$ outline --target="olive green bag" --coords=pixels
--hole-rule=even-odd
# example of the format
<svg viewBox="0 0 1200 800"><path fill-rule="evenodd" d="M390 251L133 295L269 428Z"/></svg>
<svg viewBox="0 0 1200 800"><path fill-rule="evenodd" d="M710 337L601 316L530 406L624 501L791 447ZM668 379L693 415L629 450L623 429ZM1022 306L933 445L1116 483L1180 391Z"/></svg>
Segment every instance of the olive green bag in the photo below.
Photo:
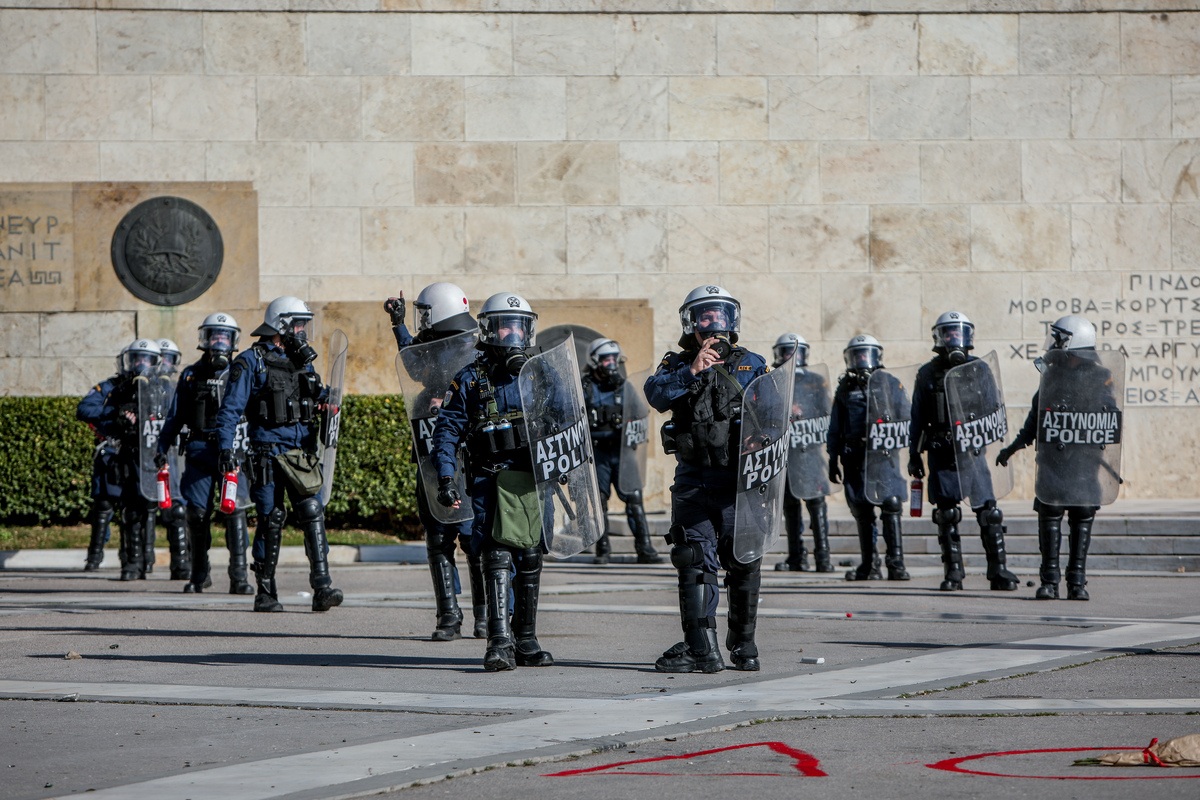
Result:
<svg viewBox="0 0 1200 800"><path fill-rule="evenodd" d="M503 470L497 474L497 506L491 537L500 544L522 549L534 548L540 543L542 536L542 518L534 476L530 472Z"/></svg>
<svg viewBox="0 0 1200 800"><path fill-rule="evenodd" d="M319 493L323 484L323 479L320 460L316 455L299 448L276 454L275 460L278 467L294 490L302 497L310 497Z"/></svg>

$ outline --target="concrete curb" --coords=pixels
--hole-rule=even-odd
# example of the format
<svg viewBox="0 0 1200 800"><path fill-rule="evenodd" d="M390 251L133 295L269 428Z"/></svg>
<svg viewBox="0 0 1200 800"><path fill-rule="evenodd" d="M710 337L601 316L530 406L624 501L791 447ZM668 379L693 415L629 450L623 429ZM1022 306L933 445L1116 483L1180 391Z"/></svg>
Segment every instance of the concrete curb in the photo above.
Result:
<svg viewBox="0 0 1200 800"><path fill-rule="evenodd" d="M352 546L334 545L330 547L329 564L377 563L426 564L425 545L401 544L397 545ZM33 569L72 570L81 569L86 560L87 549L0 550L0 569ZM300 546L281 547L279 564L285 566L308 565L304 549ZM228 551L221 546L210 549L210 566L224 568L228 566ZM117 549L106 549L101 569L119 569ZM156 566L170 564L170 554L167 548L156 548Z"/></svg>

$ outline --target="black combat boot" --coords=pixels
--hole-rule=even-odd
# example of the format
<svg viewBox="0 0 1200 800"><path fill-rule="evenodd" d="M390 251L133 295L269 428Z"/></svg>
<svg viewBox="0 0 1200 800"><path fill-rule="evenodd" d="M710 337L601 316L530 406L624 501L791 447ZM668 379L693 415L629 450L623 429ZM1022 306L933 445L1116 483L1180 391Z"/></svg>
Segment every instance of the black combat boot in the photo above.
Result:
<svg viewBox="0 0 1200 800"><path fill-rule="evenodd" d="M727 571L725 578L726 594L728 605L726 646L730 654L731 668L742 671L760 671L759 654L754 639L761 581L760 560L748 565L743 565L748 571Z"/></svg>
<svg viewBox="0 0 1200 800"><path fill-rule="evenodd" d="M483 553L482 561L483 575L487 600L488 626L488 640L483 665L487 671L504 671L516 669L515 648L508 606L511 583L512 556L509 551L501 549Z"/></svg>
<svg viewBox="0 0 1200 800"><path fill-rule="evenodd" d="M722 671L725 667L718 644L715 618L707 615L707 586L716 586L716 575L702 571L703 555L698 544L686 542L672 546L671 559L678 572L680 608L684 639L667 650L655 663L656 671L671 673L714 673Z"/></svg>
<svg viewBox="0 0 1200 800"><path fill-rule="evenodd" d="M296 504L297 520L304 533L305 551L310 564L310 586L313 590L312 608L313 612L323 612L340 605L343 600L343 594L339 589L333 588L328 568L327 552L328 547L322 507L317 497L307 497Z"/></svg>
<svg viewBox="0 0 1200 800"><path fill-rule="evenodd" d="M283 606L278 600L277 587L275 578L282 538L282 529L286 513L281 507L275 507L268 515L258 517L259 534L264 546L264 559L262 563L257 563L252 567L255 573L257 588L254 603L254 612L283 612Z"/></svg>
<svg viewBox="0 0 1200 800"><path fill-rule="evenodd" d="M226 517L226 546L229 558L227 573L230 581L229 594L238 595L255 595L255 588L249 583L247 569L247 550L249 538L245 509L235 511Z"/></svg>
<svg viewBox="0 0 1200 800"><path fill-rule="evenodd" d="M486 595L480 557L467 553L471 595L472 599L474 622L473 636L477 639L487 639L488 631Z"/></svg>
<svg viewBox="0 0 1200 800"><path fill-rule="evenodd" d="M606 532L596 541L593 560L593 564L607 564L610 562L611 550L611 545L609 539L609 534Z"/></svg>
<svg viewBox="0 0 1200 800"><path fill-rule="evenodd" d="M1090 599L1086 586L1086 560L1089 547L1094 518L1094 514L1085 518L1076 518L1073 514L1069 520L1069 558L1066 571L1067 599L1072 600L1086 601Z"/></svg>
<svg viewBox="0 0 1200 800"><path fill-rule="evenodd" d="M110 535L110 528L114 513L113 503L106 499L97 499L93 506L93 517L91 527L91 536L84 571L93 571L99 569L104 560L104 546Z"/></svg>
<svg viewBox="0 0 1200 800"><path fill-rule="evenodd" d="M642 564L655 564L662 563L663 559L657 552L652 543L650 532L643 505L639 500L630 499L626 504L626 513L627 521L634 539L637 563Z"/></svg>
<svg viewBox="0 0 1200 800"><path fill-rule="evenodd" d="M145 518L145 514L142 508L125 508L122 513L122 523L120 529L121 542L120 547L124 555L120 577L120 581L133 581L145 578L143 563L144 554L143 541Z"/></svg>
<svg viewBox="0 0 1200 800"><path fill-rule="evenodd" d="M1041 584L1034 594L1037 600L1059 600L1060 560L1062 509L1041 505L1038 520L1038 535L1041 558L1040 578Z"/></svg>
<svg viewBox="0 0 1200 800"><path fill-rule="evenodd" d="M910 581L910 576L904 565L902 539L901 522L902 502L899 497L892 496L884 499L881 509L880 520L881 533L884 540L886 549L885 564L887 569L889 581Z"/></svg>
<svg viewBox="0 0 1200 800"><path fill-rule="evenodd" d="M803 537L803 525L801 502L790 497L784 499L783 506L785 530L787 538L788 556L784 561L775 564L775 571L809 571L808 557Z"/></svg>
<svg viewBox="0 0 1200 800"><path fill-rule="evenodd" d="M1011 572L1007 570L1004 537L1005 528L1001 524L1003 515L993 499L977 512L977 520L980 526L980 533L987 558L987 576L992 590L1005 591L1015 591L1020 585L1019 579Z"/></svg>
<svg viewBox="0 0 1200 800"><path fill-rule="evenodd" d="M813 552L816 572L821 573L831 573L836 570L831 562L828 534L828 526L827 505L825 497L804 501L809 513L810 527L814 540L814 548Z"/></svg>
<svg viewBox="0 0 1200 800"><path fill-rule="evenodd" d="M446 555L440 552L428 554L428 562L432 577L436 610L436 627L431 636L432 641L448 642L461 638L461 627L463 615L458 603L454 583L454 566Z"/></svg>
<svg viewBox="0 0 1200 800"><path fill-rule="evenodd" d="M933 520L938 529L938 539L944 571L944 579L939 588L943 591L962 591L965 574L962 557L960 538L957 525L961 518L961 510L956 506L935 509Z"/></svg>
<svg viewBox="0 0 1200 800"><path fill-rule="evenodd" d="M157 505L153 503L147 503L143 532L143 565L142 578L153 572L153 567L156 562L156 555L155 551L157 531Z"/></svg>
<svg viewBox="0 0 1200 800"><path fill-rule="evenodd" d="M209 552L211 544L211 515L204 509L190 506L185 509L185 518L191 556L191 570L188 583L183 588L184 593L199 593L211 586Z"/></svg>
<svg viewBox="0 0 1200 800"><path fill-rule="evenodd" d="M190 552L185 521L185 509L181 502L175 501L169 509L164 509L160 513L166 528L170 558L170 580L190 580L191 571L190 558Z"/></svg>
<svg viewBox="0 0 1200 800"><path fill-rule="evenodd" d="M868 505L865 509L851 505L851 510L856 522L862 561L857 568L847 571L845 578L848 581L882 580L881 561L875 551L875 528L873 507Z"/></svg>
<svg viewBox="0 0 1200 800"><path fill-rule="evenodd" d="M515 657L517 665L539 667L551 666L555 663L552 655L541 648L536 636L536 621L542 564L542 553L538 548L524 550L517 562L517 569L513 584L515 600L511 626L515 647Z"/></svg>

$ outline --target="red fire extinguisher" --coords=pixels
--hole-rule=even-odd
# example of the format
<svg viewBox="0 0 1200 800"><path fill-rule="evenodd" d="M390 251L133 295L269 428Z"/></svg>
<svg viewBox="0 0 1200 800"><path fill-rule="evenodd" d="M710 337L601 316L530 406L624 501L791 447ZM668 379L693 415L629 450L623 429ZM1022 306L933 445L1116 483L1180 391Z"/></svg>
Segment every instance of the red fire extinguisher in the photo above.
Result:
<svg viewBox="0 0 1200 800"><path fill-rule="evenodd" d="M158 505L160 509L169 509L172 505L172 499L170 491L170 479L168 466L164 465L157 473L157 493Z"/></svg>
<svg viewBox="0 0 1200 800"><path fill-rule="evenodd" d="M235 511L238 492L238 475L236 469L225 474L222 487L220 509L222 513L230 514Z"/></svg>
<svg viewBox="0 0 1200 800"><path fill-rule="evenodd" d="M922 480L918 478L914 478L911 482L910 487L910 517L922 517L923 493L923 484Z"/></svg>

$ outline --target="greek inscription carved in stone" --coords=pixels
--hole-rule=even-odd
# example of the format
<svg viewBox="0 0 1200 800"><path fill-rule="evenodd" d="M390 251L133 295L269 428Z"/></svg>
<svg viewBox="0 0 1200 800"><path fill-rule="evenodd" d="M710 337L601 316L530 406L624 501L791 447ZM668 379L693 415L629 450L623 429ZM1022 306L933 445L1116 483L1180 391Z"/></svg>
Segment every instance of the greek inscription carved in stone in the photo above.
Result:
<svg viewBox="0 0 1200 800"><path fill-rule="evenodd" d="M114 234L111 248L113 265L122 284L138 298L159 305L172 306L189 302L204 293L217 280L223 260L223 242L219 229L205 210L193 202L177 197L158 197L144 202L132 209L119 224Z"/></svg>

